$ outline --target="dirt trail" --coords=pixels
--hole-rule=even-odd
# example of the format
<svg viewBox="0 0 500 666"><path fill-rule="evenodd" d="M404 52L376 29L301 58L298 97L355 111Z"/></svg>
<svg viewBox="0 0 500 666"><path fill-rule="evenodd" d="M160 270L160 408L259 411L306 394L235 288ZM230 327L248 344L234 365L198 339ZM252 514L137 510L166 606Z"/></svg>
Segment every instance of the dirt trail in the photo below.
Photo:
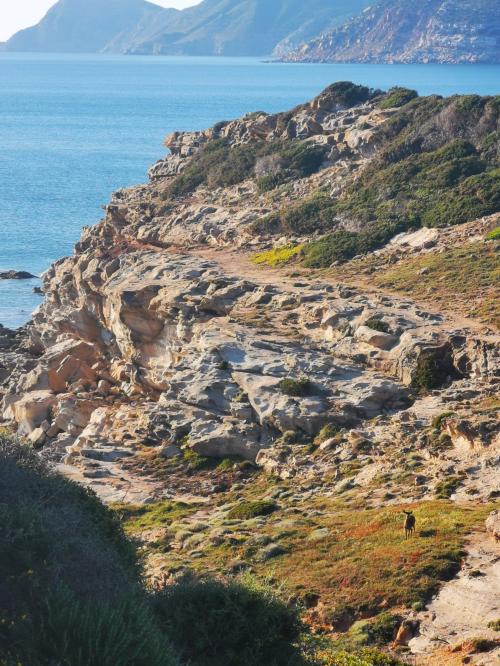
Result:
<svg viewBox="0 0 500 666"><path fill-rule="evenodd" d="M338 276L329 275L327 271L312 271L308 274L298 275L295 279L290 277L289 272L281 268L264 267L254 264L251 260L251 253L220 248L204 248L192 248L187 252L216 263L229 275L253 281L262 284L268 284L282 288L287 291L300 291L300 286L294 286L294 283L306 282L336 285L340 283ZM479 334L489 331L491 336L491 328L480 322L461 316L456 313L443 310L428 302L417 301L405 295L375 286L366 279L354 279L349 276L342 284L358 289L367 294L381 294L407 301L411 300L420 304L431 313L445 317L448 327L464 328ZM185 251L177 249L173 252L186 253ZM497 337L500 343L500 333Z"/></svg>
<svg viewBox="0 0 500 666"><path fill-rule="evenodd" d="M500 545L496 544L485 532L475 532L467 544L468 556L458 576L443 586L438 594L423 613L419 614L420 623L420 635L409 642L410 648L413 654L422 656L418 663L427 663L424 655L429 655L443 647L452 648L468 640L479 638L497 639L499 634L486 626L500 617ZM496 649L473 657L473 663L489 666L500 663L500 645Z"/></svg>

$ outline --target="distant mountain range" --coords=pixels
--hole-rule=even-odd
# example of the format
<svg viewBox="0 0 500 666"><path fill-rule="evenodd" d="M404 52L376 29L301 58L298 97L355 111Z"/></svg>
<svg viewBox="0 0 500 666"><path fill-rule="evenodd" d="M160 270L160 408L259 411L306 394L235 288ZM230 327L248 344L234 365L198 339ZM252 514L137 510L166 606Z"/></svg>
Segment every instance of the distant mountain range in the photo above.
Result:
<svg viewBox="0 0 500 666"><path fill-rule="evenodd" d="M259 56L284 53L328 29L333 29L368 6L371 0L258 0L205 0L198 5L184 10L164 9L144 0L59 0L38 25L19 32L3 45L3 50L39 52L102 52L139 54Z"/></svg>
<svg viewBox="0 0 500 666"><path fill-rule="evenodd" d="M312 40L283 58L288 61L347 62L425 63L429 62L446 63L500 63L500 0L382 0L343 25Z"/></svg>

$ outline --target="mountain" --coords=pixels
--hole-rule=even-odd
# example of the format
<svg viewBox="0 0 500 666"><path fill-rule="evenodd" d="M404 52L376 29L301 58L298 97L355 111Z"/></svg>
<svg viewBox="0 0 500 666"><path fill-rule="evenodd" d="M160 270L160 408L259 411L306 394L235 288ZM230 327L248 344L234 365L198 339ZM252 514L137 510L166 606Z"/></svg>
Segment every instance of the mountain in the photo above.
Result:
<svg viewBox="0 0 500 666"><path fill-rule="evenodd" d="M408 63L412 62L423 63L431 62L442 63L500 63L500 3L493 0L420 0L416 2L409 0L382 0L345 24L303 45L284 58L289 61Z"/></svg>
<svg viewBox="0 0 500 666"><path fill-rule="evenodd" d="M156 15L162 12L162 8L143 0L59 0L37 25L17 32L5 45L4 49L10 51L51 52L67 52L80 53L101 51L117 35L124 31L129 31L144 22L152 21Z"/></svg>
<svg viewBox="0 0 500 666"><path fill-rule="evenodd" d="M259 56L274 53L282 54L325 31L341 24L368 5L370 0L311 0L307 5L301 0L207 0L184 10L164 9L143 0L59 0L38 25L19 32L5 44L4 49L10 51L97 52L142 54Z"/></svg>

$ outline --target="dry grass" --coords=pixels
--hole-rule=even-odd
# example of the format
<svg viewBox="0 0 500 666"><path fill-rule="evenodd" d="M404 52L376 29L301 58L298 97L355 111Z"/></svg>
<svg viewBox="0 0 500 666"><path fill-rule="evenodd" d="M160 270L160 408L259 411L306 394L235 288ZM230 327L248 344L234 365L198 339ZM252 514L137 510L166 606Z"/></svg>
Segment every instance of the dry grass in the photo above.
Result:
<svg viewBox="0 0 500 666"><path fill-rule="evenodd" d="M500 256L497 245L492 244L475 243L464 247L450 249L440 254L432 253L401 262L388 271L381 271L373 275L373 283L379 287L403 293L413 298L432 301L446 309L500 328L500 300L499 295L500 273Z"/></svg>

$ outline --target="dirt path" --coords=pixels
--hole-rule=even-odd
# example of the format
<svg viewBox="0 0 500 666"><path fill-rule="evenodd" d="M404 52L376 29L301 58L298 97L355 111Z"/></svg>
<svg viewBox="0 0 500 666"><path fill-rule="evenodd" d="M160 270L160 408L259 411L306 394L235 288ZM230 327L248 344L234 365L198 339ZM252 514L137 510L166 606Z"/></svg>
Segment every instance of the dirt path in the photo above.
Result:
<svg viewBox="0 0 500 666"><path fill-rule="evenodd" d="M340 283L339 276L329 274L327 271L311 271L307 274L298 275L295 279L290 277L289 272L281 268L264 267L254 264L251 260L251 253L219 248L208 247L190 249L186 252L217 263L229 275L253 281L263 285L268 284L282 288L288 291L300 291L300 286L294 286L294 283L306 282L328 284L334 286ZM432 314L444 316L448 327L464 328L481 335L489 330L491 336L491 328L484 324L475 320L464 317L454 312L444 311L431 303L413 299L409 296L375 286L366 279L359 278L355 279L347 275L342 284L358 289L368 294L382 294L394 298L400 298L406 301L413 301L418 303ZM497 337L500 344L500 333Z"/></svg>
<svg viewBox="0 0 500 666"><path fill-rule="evenodd" d="M435 663L430 659L426 660L425 655L429 657L439 649L452 647L475 638L498 639L498 633L489 628L487 623L500 619L500 545L496 544L485 532L476 532L471 537L467 545L468 556L458 576L444 585L425 611L418 615L421 622L419 636L411 640L409 645L413 654L420 656L416 663ZM489 666L500 663L500 646L493 650L473 656L473 663Z"/></svg>

